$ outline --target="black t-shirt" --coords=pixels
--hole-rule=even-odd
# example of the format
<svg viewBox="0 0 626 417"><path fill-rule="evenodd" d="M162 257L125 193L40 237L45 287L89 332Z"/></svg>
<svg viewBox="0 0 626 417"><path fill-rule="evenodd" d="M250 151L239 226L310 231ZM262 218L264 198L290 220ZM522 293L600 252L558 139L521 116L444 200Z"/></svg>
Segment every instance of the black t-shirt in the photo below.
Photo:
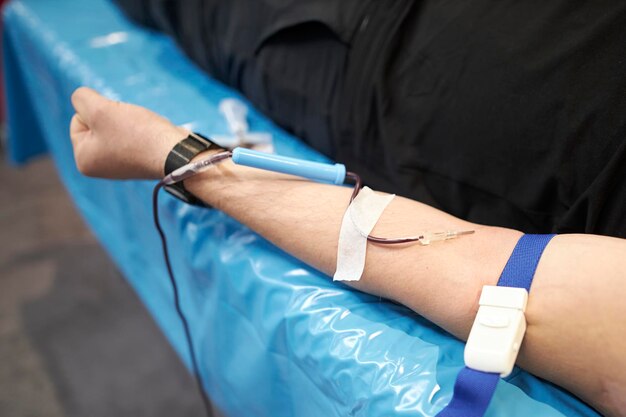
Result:
<svg viewBox="0 0 626 417"><path fill-rule="evenodd" d="M526 232L584 232L626 237L626 3L613 1L481 1L264 0L117 0L134 18L170 33L187 53L213 76L242 91L253 103L283 127L360 174L373 187L417 199L473 222L517 228Z"/></svg>

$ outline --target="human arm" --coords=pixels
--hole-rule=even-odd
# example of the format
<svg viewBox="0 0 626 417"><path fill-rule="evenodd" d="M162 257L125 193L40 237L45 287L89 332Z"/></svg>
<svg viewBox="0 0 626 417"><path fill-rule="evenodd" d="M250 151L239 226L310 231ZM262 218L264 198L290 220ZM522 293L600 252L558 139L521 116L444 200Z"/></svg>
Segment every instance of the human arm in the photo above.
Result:
<svg viewBox="0 0 626 417"><path fill-rule="evenodd" d="M556 237L546 250L536 274L527 310L528 330L519 361L524 368L569 389L607 414L618 415L626 384L626 364L621 356L626 347L625 307L621 301L626 293L623 281L626 247L623 240L589 235L565 235ZM475 234L447 242L424 247L417 245L394 247L369 245L365 273L361 281L349 284L361 289L402 303L465 340L476 312L478 297L483 284L494 285L521 232L471 224L415 201L397 197L387 208L374 230L374 235L394 237L408 235L427 230L456 229L475 229ZM348 188L320 184L225 163L184 183L191 192L247 225L280 247L326 274L334 273L340 224L351 192ZM163 119L138 107L108 101L87 90L80 90L73 98L80 117L73 119L71 132L78 168L87 175L120 178L161 178L166 153L187 133Z"/></svg>

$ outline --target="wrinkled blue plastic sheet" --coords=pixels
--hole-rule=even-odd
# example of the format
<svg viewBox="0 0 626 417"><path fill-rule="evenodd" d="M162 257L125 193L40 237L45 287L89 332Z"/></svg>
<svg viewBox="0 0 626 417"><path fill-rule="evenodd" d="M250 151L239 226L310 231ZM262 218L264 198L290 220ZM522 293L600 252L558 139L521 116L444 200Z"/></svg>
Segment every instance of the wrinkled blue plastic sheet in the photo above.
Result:
<svg viewBox="0 0 626 417"><path fill-rule="evenodd" d="M456 374L463 365L461 342L405 308L346 288L294 259L221 212L188 206L164 194L161 200L162 216L182 294L183 307L189 319L206 389L219 410L229 416L325 416L433 416L450 400ZM113 98L143 105L169 117L174 122L209 135L228 133L216 106L220 99L237 94L201 73L164 37L132 25L106 0L24 0L11 2L5 11L4 55L9 111L10 159L17 164L49 151L66 186L84 218L130 282L185 362L190 364L181 326L175 312L158 239L151 220L150 195L153 182L96 180L83 177L75 170L67 128L71 117L70 93L81 84L90 86ZM487 416L593 416L598 415L569 394L518 369L498 387ZM288 135L253 110L250 127L256 131L271 131L280 154L320 160L321 156Z"/></svg>

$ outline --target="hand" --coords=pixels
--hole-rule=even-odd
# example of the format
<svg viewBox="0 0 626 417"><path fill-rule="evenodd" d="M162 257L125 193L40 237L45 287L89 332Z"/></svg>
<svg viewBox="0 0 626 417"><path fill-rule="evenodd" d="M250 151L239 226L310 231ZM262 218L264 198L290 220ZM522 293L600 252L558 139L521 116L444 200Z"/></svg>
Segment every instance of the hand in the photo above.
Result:
<svg viewBox="0 0 626 417"><path fill-rule="evenodd" d="M122 179L132 179L136 178L153 179L162 178L164 174L163 170L166 157L173 146L189 134L188 130L174 125L166 119L142 107L126 103L116 102L108 99L91 89L82 86L72 94L72 103L76 112L71 121L70 134L74 151L75 161L79 171L85 175L95 177Z"/></svg>

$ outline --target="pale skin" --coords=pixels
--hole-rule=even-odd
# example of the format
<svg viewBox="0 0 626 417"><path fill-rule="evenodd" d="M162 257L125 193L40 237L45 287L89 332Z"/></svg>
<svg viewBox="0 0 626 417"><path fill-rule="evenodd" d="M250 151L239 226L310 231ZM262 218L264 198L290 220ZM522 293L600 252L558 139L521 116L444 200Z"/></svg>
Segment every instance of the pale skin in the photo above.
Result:
<svg viewBox="0 0 626 417"><path fill-rule="evenodd" d="M517 364L530 372L565 388L607 416L626 416L626 273L626 240L594 235L572 234L556 236L547 247L536 272L526 314L528 328ZM349 282L354 288L402 303L462 339L466 340L477 310L477 302L482 286L495 284L521 233L515 230L485 226L467 222L413 200L396 197L384 212L372 234L387 237L401 237L429 230L476 230L475 234L428 246L410 245L392 247L369 244L364 275L359 282ZM187 189L203 200L242 222L281 248L328 275L334 274L340 225L351 193L349 188L314 183L287 176L238 166L226 161L217 167L185 182ZM71 97L76 113L71 122L70 131L77 167L85 175L105 178L128 179L135 178L162 179L165 158L175 144L189 133L149 110L129 104L110 101L92 90L80 87Z"/></svg>

